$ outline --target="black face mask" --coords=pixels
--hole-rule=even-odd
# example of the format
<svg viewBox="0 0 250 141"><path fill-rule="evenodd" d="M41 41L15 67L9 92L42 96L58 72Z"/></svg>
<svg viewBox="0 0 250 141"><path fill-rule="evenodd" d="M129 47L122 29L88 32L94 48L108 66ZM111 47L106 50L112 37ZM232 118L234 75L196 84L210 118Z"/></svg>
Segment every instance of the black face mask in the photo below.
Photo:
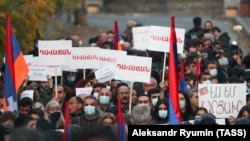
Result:
<svg viewBox="0 0 250 141"><path fill-rule="evenodd" d="M60 117L61 113L59 112L55 112L51 114L50 117L51 122L53 123L57 122L57 121Z"/></svg>
<svg viewBox="0 0 250 141"><path fill-rule="evenodd" d="M8 124L4 126L4 130L6 134L10 134L11 132L14 128L14 124Z"/></svg>

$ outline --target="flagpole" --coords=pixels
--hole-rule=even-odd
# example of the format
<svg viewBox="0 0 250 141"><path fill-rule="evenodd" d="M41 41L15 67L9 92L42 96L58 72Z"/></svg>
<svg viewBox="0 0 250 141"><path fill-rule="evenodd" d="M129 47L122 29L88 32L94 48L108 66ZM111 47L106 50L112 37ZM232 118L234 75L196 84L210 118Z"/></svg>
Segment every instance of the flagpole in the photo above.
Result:
<svg viewBox="0 0 250 141"><path fill-rule="evenodd" d="M164 52L164 59L163 63L162 76L162 81L163 83L165 79L165 75L166 61L166 52Z"/></svg>
<svg viewBox="0 0 250 141"><path fill-rule="evenodd" d="M132 105L132 98L133 84L135 82L131 81L130 86L130 93L129 106L129 113L131 113Z"/></svg>
<svg viewBox="0 0 250 141"><path fill-rule="evenodd" d="M86 71L87 70L83 69L83 79L86 79Z"/></svg>

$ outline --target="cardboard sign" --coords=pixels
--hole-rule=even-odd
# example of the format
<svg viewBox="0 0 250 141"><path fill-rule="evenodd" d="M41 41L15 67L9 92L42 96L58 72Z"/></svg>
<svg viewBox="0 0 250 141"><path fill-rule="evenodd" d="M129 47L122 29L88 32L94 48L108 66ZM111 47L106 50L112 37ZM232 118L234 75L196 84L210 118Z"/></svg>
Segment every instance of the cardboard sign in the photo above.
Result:
<svg viewBox="0 0 250 141"><path fill-rule="evenodd" d="M22 92L20 98L21 99L25 97L28 97L32 99L33 101L34 90L26 90Z"/></svg>
<svg viewBox="0 0 250 141"><path fill-rule="evenodd" d="M207 108L208 112L213 114L218 118L227 118L230 116L238 117L237 116L241 108L246 104L245 85L244 83L240 84L199 84L198 86L199 106Z"/></svg>
<svg viewBox="0 0 250 141"><path fill-rule="evenodd" d="M134 27L132 28L133 40L133 46L134 44L133 48L139 50L146 50L148 48L149 36L149 28L150 30L149 26L143 26L139 27Z"/></svg>
<svg viewBox="0 0 250 141"><path fill-rule="evenodd" d="M114 78L115 70L114 65L110 65L99 69L95 71L95 76L98 81L98 82L103 83L108 81Z"/></svg>
<svg viewBox="0 0 250 141"><path fill-rule="evenodd" d="M170 48L170 27L154 26L150 26L149 29L149 35L148 50L163 52L168 52L170 51L169 46ZM185 29L175 28L176 35L177 41L177 53L182 55L184 46L185 33Z"/></svg>
<svg viewBox="0 0 250 141"><path fill-rule="evenodd" d="M150 82L151 70L152 62L152 58L150 57L131 56L130 56L128 55L129 56L125 56L117 58L117 60L115 68L115 79L128 81L141 82L145 82L149 83Z"/></svg>
<svg viewBox="0 0 250 141"><path fill-rule="evenodd" d="M71 56L72 41L68 40L53 40L49 41L43 40L39 40L41 41L38 41L39 54L39 58L43 58L42 59L43 62L46 62L47 65L68 65L71 63L71 59L72 55Z"/></svg>
<svg viewBox="0 0 250 141"><path fill-rule="evenodd" d="M100 49L99 52L100 68L105 67L110 65L114 65L115 67L117 60L117 58L120 58L127 55L127 52L125 51L109 50L110 49Z"/></svg>
<svg viewBox="0 0 250 141"><path fill-rule="evenodd" d="M81 69L85 69L100 68L99 53L99 48L95 47L82 47L80 48L72 48L72 57L70 65L71 68Z"/></svg>
<svg viewBox="0 0 250 141"><path fill-rule="evenodd" d="M38 81L47 81L47 76L51 74L49 74L50 71L48 67L34 66L29 66L29 70L28 77L29 75L29 80Z"/></svg>
<svg viewBox="0 0 250 141"><path fill-rule="evenodd" d="M92 87L88 87L84 88L76 88L76 96L80 95L81 94L85 94L87 97L87 95L91 95L91 93L93 89Z"/></svg>

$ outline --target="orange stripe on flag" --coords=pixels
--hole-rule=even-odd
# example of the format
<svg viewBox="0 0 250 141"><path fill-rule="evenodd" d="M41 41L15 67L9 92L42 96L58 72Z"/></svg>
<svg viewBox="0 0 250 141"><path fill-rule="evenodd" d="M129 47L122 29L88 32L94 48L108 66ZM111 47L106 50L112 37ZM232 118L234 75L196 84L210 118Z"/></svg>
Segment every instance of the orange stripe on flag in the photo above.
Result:
<svg viewBox="0 0 250 141"><path fill-rule="evenodd" d="M27 65L25 61L22 53L20 51L20 53L16 59L14 63L14 68L15 88L16 92L17 92L20 86L21 86L29 71Z"/></svg>

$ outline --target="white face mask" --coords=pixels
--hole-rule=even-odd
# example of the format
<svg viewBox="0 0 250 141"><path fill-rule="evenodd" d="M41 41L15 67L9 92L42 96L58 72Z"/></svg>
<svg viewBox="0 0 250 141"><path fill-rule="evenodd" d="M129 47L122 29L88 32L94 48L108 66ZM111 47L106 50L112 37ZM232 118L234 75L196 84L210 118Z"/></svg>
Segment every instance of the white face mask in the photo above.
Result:
<svg viewBox="0 0 250 141"><path fill-rule="evenodd" d="M218 70L216 69L212 69L209 71L211 76L214 77L216 77L218 73Z"/></svg>
<svg viewBox="0 0 250 141"><path fill-rule="evenodd" d="M93 96L98 100L99 93L95 92L94 91Z"/></svg>
<svg viewBox="0 0 250 141"><path fill-rule="evenodd" d="M180 107L181 109L185 108L185 103L186 105L185 100L181 100L179 101Z"/></svg>
<svg viewBox="0 0 250 141"><path fill-rule="evenodd" d="M155 106L158 101L158 98L153 98L152 101L153 106Z"/></svg>
<svg viewBox="0 0 250 141"><path fill-rule="evenodd" d="M211 84L213 83L209 80L205 80L207 81L203 81L202 84Z"/></svg>
<svg viewBox="0 0 250 141"><path fill-rule="evenodd" d="M166 110L159 110L158 116L163 119L167 117L168 113L168 111Z"/></svg>
<svg viewBox="0 0 250 141"><path fill-rule="evenodd" d="M3 114L3 109L0 109L0 110Z"/></svg>

